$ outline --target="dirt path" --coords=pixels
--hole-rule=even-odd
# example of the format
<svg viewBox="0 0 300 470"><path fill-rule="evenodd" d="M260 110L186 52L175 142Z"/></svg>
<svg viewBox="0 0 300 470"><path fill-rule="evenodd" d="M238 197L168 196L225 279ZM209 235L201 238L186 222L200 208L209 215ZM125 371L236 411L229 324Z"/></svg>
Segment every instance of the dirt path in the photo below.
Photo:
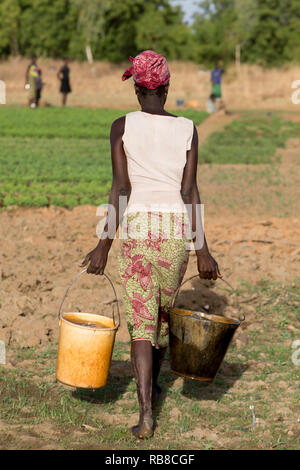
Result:
<svg viewBox="0 0 300 470"><path fill-rule="evenodd" d="M236 113L226 114L223 110L211 115L203 122L197 127L199 139L199 145L203 145L205 141L209 136L212 133L216 131L222 131L225 126L229 124L234 120L240 118L240 113Z"/></svg>

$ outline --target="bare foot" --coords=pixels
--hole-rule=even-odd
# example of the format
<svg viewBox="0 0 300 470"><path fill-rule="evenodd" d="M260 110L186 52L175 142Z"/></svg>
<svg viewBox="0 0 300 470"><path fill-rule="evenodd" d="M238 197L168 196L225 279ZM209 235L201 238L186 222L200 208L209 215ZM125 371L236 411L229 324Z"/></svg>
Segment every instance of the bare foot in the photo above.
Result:
<svg viewBox="0 0 300 470"><path fill-rule="evenodd" d="M153 436L153 422L152 418L144 418L143 422L140 424L136 426L132 427L132 432L134 436L140 439L149 438Z"/></svg>

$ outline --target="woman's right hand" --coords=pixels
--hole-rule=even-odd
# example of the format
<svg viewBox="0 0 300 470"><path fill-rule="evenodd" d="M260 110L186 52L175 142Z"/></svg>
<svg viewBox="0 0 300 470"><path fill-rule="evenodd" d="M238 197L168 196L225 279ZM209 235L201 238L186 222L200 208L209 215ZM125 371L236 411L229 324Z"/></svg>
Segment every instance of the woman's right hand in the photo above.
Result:
<svg viewBox="0 0 300 470"><path fill-rule="evenodd" d="M87 269L87 273L91 273L97 275L103 275L107 263L108 253L108 249L100 243L101 244L98 244L96 248L87 254L84 260L81 265L81 267L83 267L90 263Z"/></svg>

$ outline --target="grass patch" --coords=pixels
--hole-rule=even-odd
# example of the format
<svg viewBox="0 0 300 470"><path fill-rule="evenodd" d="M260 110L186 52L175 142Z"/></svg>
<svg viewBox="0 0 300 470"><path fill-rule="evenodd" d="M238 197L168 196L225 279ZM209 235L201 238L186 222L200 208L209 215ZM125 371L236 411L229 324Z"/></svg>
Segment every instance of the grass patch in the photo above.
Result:
<svg viewBox="0 0 300 470"><path fill-rule="evenodd" d="M296 123L282 119L277 113L266 112L268 113L249 113L245 114L239 119L233 121L220 132L215 132L210 135L206 143L200 148L199 155L199 161L203 163L234 164L251 164L272 163L276 148L283 148L287 139L300 136L300 123Z"/></svg>

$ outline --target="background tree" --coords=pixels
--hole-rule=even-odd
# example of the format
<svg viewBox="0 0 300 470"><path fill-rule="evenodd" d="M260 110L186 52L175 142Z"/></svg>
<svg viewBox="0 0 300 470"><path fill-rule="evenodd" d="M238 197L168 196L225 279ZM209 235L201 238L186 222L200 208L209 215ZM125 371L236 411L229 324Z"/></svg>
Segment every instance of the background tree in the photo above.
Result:
<svg viewBox="0 0 300 470"><path fill-rule="evenodd" d="M10 54L15 55L19 55L19 25L21 13L21 9L18 0L0 0L0 16L1 20L0 29L0 56L6 56Z"/></svg>
<svg viewBox="0 0 300 470"><path fill-rule="evenodd" d="M246 42L245 49L245 59L250 62L273 66L280 65L289 61L295 61L300 59L300 0L257 0L257 8L258 22L251 35Z"/></svg>
<svg viewBox="0 0 300 470"><path fill-rule="evenodd" d="M20 23L19 47L21 54L26 55L36 54L39 56L62 57L68 55L70 38L76 31L77 23L77 9L67 0L19 0L19 4L21 8Z"/></svg>
<svg viewBox="0 0 300 470"><path fill-rule="evenodd" d="M149 3L144 12L139 19L136 25L136 45L138 50L151 49L159 51L166 55L170 59L188 59L192 58L192 43L190 29L183 22L183 13L180 8L171 6L168 2L158 2L158 4Z"/></svg>
<svg viewBox="0 0 300 470"><path fill-rule="evenodd" d="M234 22L233 33L233 39L236 45L236 57L237 65L241 64L240 63L241 55L241 48L243 53L243 47L252 36L255 29L257 25L259 20L257 4L257 0L235 0L235 6L236 17Z"/></svg>
<svg viewBox="0 0 300 470"><path fill-rule="evenodd" d="M85 49L89 46L95 58L114 62L127 61L129 55L135 55L141 50L151 48L163 53L170 59L191 59L198 63L210 66L221 58L225 64L234 60L237 44L241 45L241 61L271 66L300 61L300 0L199 0L199 12L195 17L192 25L185 25L181 8L172 4L171 0L0 0L0 57L20 54L26 56L33 54L60 58L66 55L76 60L84 60L86 56Z"/></svg>
<svg viewBox="0 0 300 470"><path fill-rule="evenodd" d="M196 14L192 28L193 30L193 38L197 45L194 58L197 62L206 64L211 66L216 62L222 59L224 63L231 62L234 58L235 43L236 41L233 34L233 26L236 20L235 4L234 0L205 0L200 4L201 8L199 14Z"/></svg>
<svg viewBox="0 0 300 470"><path fill-rule="evenodd" d="M127 60L130 55L134 56L138 53L138 49L136 45L136 25L139 19L145 10L146 2L143 0L111 0L111 7L105 11L104 20L104 29L101 41L98 42L96 49L96 54L97 58L104 58L113 62L118 62ZM150 0L151 3L157 3L156 0Z"/></svg>
<svg viewBox="0 0 300 470"><path fill-rule="evenodd" d="M105 11L114 6L112 1L108 0L72 0L77 10L77 30L79 34L79 38L82 42L81 47L87 52L88 58L92 59L92 47L103 38L105 20L104 19ZM90 53L91 57L88 57Z"/></svg>
<svg viewBox="0 0 300 470"><path fill-rule="evenodd" d="M242 44L242 59L247 62L258 63L265 66L271 66L280 65L287 62L300 60L300 0L205 0L199 4L199 11L192 26L194 39L197 43L195 58L196 62L205 63L210 65L217 59L222 58L225 63L234 60L235 48L236 44Z"/></svg>
<svg viewBox="0 0 300 470"><path fill-rule="evenodd" d="M170 58L181 58L185 57L188 50L191 37L189 28L183 22L183 16L181 8L172 6L168 0L112 0L111 7L106 9L104 17L104 27L103 40L99 42L97 50L97 56L104 57L114 62L118 62L123 60L127 60L130 55L134 56L143 49L154 49L166 55Z"/></svg>

